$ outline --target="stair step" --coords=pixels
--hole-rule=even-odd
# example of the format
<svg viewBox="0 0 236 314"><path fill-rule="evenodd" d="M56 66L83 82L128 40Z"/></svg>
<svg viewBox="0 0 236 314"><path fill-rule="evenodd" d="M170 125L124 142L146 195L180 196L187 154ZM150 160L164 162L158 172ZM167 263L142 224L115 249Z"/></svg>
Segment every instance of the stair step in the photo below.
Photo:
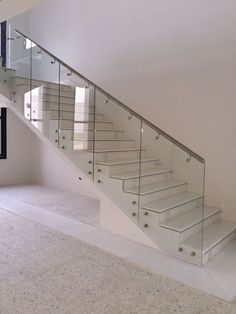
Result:
<svg viewBox="0 0 236 314"><path fill-rule="evenodd" d="M73 108L75 107L75 104L73 103L69 103L61 101L60 100L60 104L59 101L56 101L44 99L45 100L37 100L37 105L44 104L56 104L58 109L60 105L64 105L69 106Z"/></svg>
<svg viewBox="0 0 236 314"><path fill-rule="evenodd" d="M95 149L94 152L96 153L100 153L115 152L125 152L140 151L140 148L122 148L118 149L120 148L114 149L116 148L112 149L112 148L110 149ZM89 152L93 152L93 150L86 150ZM142 151L145 151L145 149L142 149Z"/></svg>
<svg viewBox="0 0 236 314"><path fill-rule="evenodd" d="M73 97L72 95L68 96L70 95L57 95L47 92L39 92L40 96L44 97L43 96L49 97L47 96L52 97L50 96L55 97L59 98L58 99L58 102L60 98L67 98L75 100L75 92Z"/></svg>
<svg viewBox="0 0 236 314"><path fill-rule="evenodd" d="M168 173L172 172L172 170L168 169L160 169L154 168L156 169L152 169L142 170L141 173L138 171L139 170L130 172L116 174L111 176L111 178L123 180L134 179L136 178L148 176L161 174Z"/></svg>
<svg viewBox="0 0 236 314"><path fill-rule="evenodd" d="M221 220L217 222L204 229L203 234L203 242L202 239L202 232L201 232L182 242L181 246L183 247L187 247L191 248L191 250L200 252L201 251L202 241L203 243L203 254L205 254L225 239L234 232L236 231L236 224L222 220Z"/></svg>
<svg viewBox="0 0 236 314"><path fill-rule="evenodd" d="M187 184L187 182L178 180L165 180L167 181L163 181L153 184L151 184L140 186L140 192L138 186L133 188L129 188L124 190L125 192L137 195L145 195L161 191L172 188Z"/></svg>
<svg viewBox="0 0 236 314"><path fill-rule="evenodd" d="M146 204L142 206L143 209L150 210L155 212L162 213L176 207L180 206L198 199L202 198L202 195L195 194L190 192L183 192L167 198L162 199L149 203Z"/></svg>
<svg viewBox="0 0 236 314"><path fill-rule="evenodd" d="M67 118L55 119L57 118L51 118L51 120L61 120L70 121L76 123L94 123L92 122L99 123L114 123L111 121L95 120L96 121L92 120L75 120Z"/></svg>
<svg viewBox="0 0 236 314"><path fill-rule="evenodd" d="M45 93L46 94L57 96L59 96L59 95L64 97L64 96L66 97L67 96L75 98L75 89L71 90L67 90L67 91L59 89L57 86L57 88L49 87L42 86L44 87L39 87L39 94L41 95Z"/></svg>
<svg viewBox="0 0 236 314"><path fill-rule="evenodd" d="M175 217L167 220L160 224L161 227L175 231L179 232L183 232L190 228L211 217L221 212L221 210L219 209L214 208L210 207L205 207L204 210L204 219L203 216L203 209L202 207L198 207L193 209Z"/></svg>
<svg viewBox="0 0 236 314"><path fill-rule="evenodd" d="M26 77L18 76L14 76L13 79L20 80L22 80L22 82L15 85L18 86L23 86L25 85L30 86L28 85L35 87L39 87L43 85L46 88L52 88L52 86L56 88L57 89L59 89L59 84L60 86L60 88L64 88L67 90L75 90L75 87L69 85L56 83L34 79L31 80L30 78Z"/></svg>
<svg viewBox="0 0 236 314"><path fill-rule="evenodd" d="M79 139L73 138L75 139L71 139L76 142L77 141L81 141L94 142L92 141L99 142L122 142L120 141L127 142L133 142L136 140L130 139L122 139L124 138L118 139L91 139L83 138Z"/></svg>
<svg viewBox="0 0 236 314"><path fill-rule="evenodd" d="M125 159L127 160L122 160L106 161L100 161L96 163L97 165L110 166L116 166L120 165L131 164L140 163L140 159ZM148 162L159 162L159 160L157 159L142 159L141 163Z"/></svg>
<svg viewBox="0 0 236 314"><path fill-rule="evenodd" d="M66 112L73 113L81 115L83 114L84 116L93 115L94 117L94 113L82 113L76 112L74 108L70 110L68 107L68 110L64 109L43 109L43 111L59 112ZM103 114L95 114L95 116L103 116Z"/></svg>
<svg viewBox="0 0 236 314"><path fill-rule="evenodd" d="M96 129L95 132L99 132L97 131L101 132L102 131L111 132L122 132L123 134L124 130L120 129Z"/></svg>
<svg viewBox="0 0 236 314"><path fill-rule="evenodd" d="M94 133L99 132L111 132L115 133L118 132L123 133L124 131L125 130L115 129L98 129L92 130L94 129L88 129L90 130L86 130L86 132L96 132ZM77 134L80 135L81 135L81 132L74 132L74 134L75 138ZM102 120L101 122L103 122Z"/></svg>

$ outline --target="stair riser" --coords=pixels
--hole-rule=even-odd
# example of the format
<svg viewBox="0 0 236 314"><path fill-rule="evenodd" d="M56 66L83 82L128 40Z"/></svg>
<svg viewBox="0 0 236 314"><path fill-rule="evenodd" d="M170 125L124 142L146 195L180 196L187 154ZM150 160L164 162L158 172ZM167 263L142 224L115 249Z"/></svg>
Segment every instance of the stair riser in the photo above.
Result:
<svg viewBox="0 0 236 314"><path fill-rule="evenodd" d="M90 123L89 125L89 129L93 129L91 128L95 127L95 129L111 129L113 128L113 124L112 122L104 123L102 121L100 122L96 122L94 126L94 123Z"/></svg>
<svg viewBox="0 0 236 314"><path fill-rule="evenodd" d="M70 112L78 112L82 114L84 113L88 113L93 112L89 107L84 107L72 104L66 104L55 102L48 102L40 103L37 101L36 103L35 101L35 106L40 106L44 108L46 110L59 110L59 107L61 111L62 110Z"/></svg>
<svg viewBox="0 0 236 314"><path fill-rule="evenodd" d="M141 194L140 199L140 203L141 207L145 204L152 202L156 200L164 198L175 195L175 194L185 192L187 187L187 185L182 185L180 186L164 190L157 192L156 192L142 196Z"/></svg>
<svg viewBox="0 0 236 314"><path fill-rule="evenodd" d="M66 141L67 143L71 143L71 145L73 145L73 141L71 140L73 132L74 131L68 130L62 130L61 129L60 134L59 138L61 142L63 140Z"/></svg>
<svg viewBox="0 0 236 314"><path fill-rule="evenodd" d="M147 216L145 215L145 211L141 211L139 217L139 226L144 232L146 234L155 242L157 243L160 248L173 254L180 257L184 254L178 252L179 244L179 238L175 233L171 231L166 229L160 228L159 224L158 217L155 213L149 212Z"/></svg>
<svg viewBox="0 0 236 314"><path fill-rule="evenodd" d="M197 255L193 258L200 260L202 255L202 263L205 264L209 260L212 258L219 252L229 243L236 238L236 232L234 232L230 234L223 240L216 245L210 250L207 253L203 254L202 254L200 250L194 250L194 251L196 254ZM186 247L181 245L181 248L182 246L184 251L183 251L185 255L191 257L191 252L193 251L190 247Z"/></svg>
<svg viewBox="0 0 236 314"><path fill-rule="evenodd" d="M201 264L201 259L197 256L192 257L189 253L188 255L184 252L179 252L180 234L176 234L176 232L162 228L160 228L159 223L159 219L158 221L159 215L157 214L152 212L148 212L148 215L145 215L145 211L141 210L140 213L139 225L140 227L153 241L158 243L159 247L168 252L186 260L188 260L194 263Z"/></svg>
<svg viewBox="0 0 236 314"><path fill-rule="evenodd" d="M73 105L75 104L75 100L74 98L66 97L61 96L60 99L58 96L48 95L43 94L41 98L40 96L40 100L44 102L56 102L66 104L73 104Z"/></svg>
<svg viewBox="0 0 236 314"><path fill-rule="evenodd" d="M135 171L139 171L140 166L139 163L130 163L132 164L127 164L112 166L109 167L109 174L112 175L113 175L125 172ZM141 164L143 165L141 166L142 170L146 170L158 168L159 167L159 163L157 162L146 162Z"/></svg>
<svg viewBox="0 0 236 314"><path fill-rule="evenodd" d="M90 121L94 122L94 120L99 121L103 121L104 119L104 115L102 114L95 114L95 115L92 113L83 113L76 111L75 114L75 120L80 121Z"/></svg>
<svg viewBox="0 0 236 314"><path fill-rule="evenodd" d="M75 111L81 113L94 113L94 106L83 105L79 104L75 104ZM97 112L96 113L97 115Z"/></svg>
<svg viewBox="0 0 236 314"><path fill-rule="evenodd" d="M163 222L168 219L170 219L177 216L182 214L188 211L193 209L194 208L200 207L202 203L202 199L198 199L198 200L191 201L185 204L172 208L171 209L160 214L161 216L160 221Z"/></svg>
<svg viewBox="0 0 236 314"><path fill-rule="evenodd" d="M75 99L75 91L69 91L61 90L61 88L59 92L59 85L58 87L53 89L51 88L42 88L43 91L38 92L42 95L43 94L45 94L55 96L57 96L58 97L60 93L60 96L65 97L69 97Z"/></svg>
<svg viewBox="0 0 236 314"><path fill-rule="evenodd" d="M171 179L172 175L172 173L167 173L161 174L162 173L153 175L145 176L141 176L140 178L125 180L124 185L126 189L131 188L132 188L139 185L142 186L150 184L156 183L170 179Z"/></svg>
<svg viewBox="0 0 236 314"><path fill-rule="evenodd" d="M52 119L68 119L73 120L74 118L74 112L67 112L61 111L60 113L57 111L52 111L50 112L51 118Z"/></svg>
<svg viewBox="0 0 236 314"><path fill-rule="evenodd" d="M208 252L207 253L203 255L203 264L205 264L207 262L223 249L225 246L235 239L236 239L236 232L234 232L231 234L217 245Z"/></svg>
<svg viewBox="0 0 236 314"><path fill-rule="evenodd" d="M46 110L59 110L59 104L57 103L49 102L45 102L47 103L43 103L43 108ZM60 104L60 108L61 110L65 110L69 112L74 112L74 105L66 104Z"/></svg>
<svg viewBox="0 0 236 314"><path fill-rule="evenodd" d="M103 166L104 167L100 167L100 172L96 171L99 169L95 166L95 173L94 171L95 180L95 184L103 191L113 199L117 205L124 209L125 213L133 220L137 223L138 223L138 198L132 195L128 195L122 191L122 181L118 180L114 180L109 178L108 175L107 167ZM131 215L135 213L135 216Z"/></svg>
<svg viewBox="0 0 236 314"><path fill-rule="evenodd" d="M100 131L95 133L95 138L98 139L122 139L124 136L124 132L118 132L104 131Z"/></svg>
<svg viewBox="0 0 236 314"><path fill-rule="evenodd" d="M94 143L95 149L118 149L129 148L133 148L134 146L134 142L132 141L124 141L120 140L122 141L114 141L116 142L110 141L95 141ZM91 143L89 143L89 147L93 148L93 142Z"/></svg>
<svg viewBox="0 0 236 314"><path fill-rule="evenodd" d="M74 128L74 122L70 120L60 120L60 125L62 129L63 128ZM55 120L55 121L59 121L59 120Z"/></svg>
<svg viewBox="0 0 236 314"><path fill-rule="evenodd" d="M198 233L199 232L201 232L202 228L204 229L211 225L212 224L218 221L221 217L221 213L218 213L214 215L205 220L203 224L202 222L181 233L180 241L182 242L183 241Z"/></svg>
<svg viewBox="0 0 236 314"><path fill-rule="evenodd" d="M160 215L157 213L152 212L144 210L145 209L140 208L140 225L142 226L148 223L149 227L153 224L153 228L156 228L160 223Z"/></svg>
<svg viewBox="0 0 236 314"><path fill-rule="evenodd" d="M133 159L138 158L139 154L139 151L133 151L131 152L112 152L100 153L96 153L96 161L113 161L122 159Z"/></svg>
<svg viewBox="0 0 236 314"><path fill-rule="evenodd" d="M122 139L123 137L123 132L119 132L103 131L98 131L97 133L96 131L95 138L98 139ZM78 133L74 135L74 139L77 140L75 139L81 140L83 137L84 136ZM87 138L87 136L92 137L93 135L93 131L88 131L86 135Z"/></svg>
<svg viewBox="0 0 236 314"><path fill-rule="evenodd" d="M74 123L74 121L66 120L61 120L61 127L64 128L69 128L80 129L82 127L85 129L83 130L92 129L94 127L94 123L93 122L83 123L84 122L78 123ZM99 129L108 129L112 128L113 123L111 122L107 123L101 122L100 123L96 123L96 128Z"/></svg>
<svg viewBox="0 0 236 314"><path fill-rule="evenodd" d="M61 109L55 109L58 111L52 111L51 114L51 118L54 119L60 119L58 118L64 119L68 119L80 121L86 121L90 120L93 121L94 117L94 115L92 114L86 114L88 113L83 114L79 113L75 113L72 111L65 111L60 108ZM96 120L103 120L103 115L96 115Z"/></svg>

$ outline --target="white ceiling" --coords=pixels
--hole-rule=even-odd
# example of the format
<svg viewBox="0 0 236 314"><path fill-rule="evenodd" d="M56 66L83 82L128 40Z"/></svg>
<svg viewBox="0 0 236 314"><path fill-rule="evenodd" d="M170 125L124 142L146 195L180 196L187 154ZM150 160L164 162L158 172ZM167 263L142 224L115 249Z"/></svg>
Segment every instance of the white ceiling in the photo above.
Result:
<svg viewBox="0 0 236 314"><path fill-rule="evenodd" d="M25 11L42 2L42 0L0 0L0 22L1 22L10 18Z"/></svg>

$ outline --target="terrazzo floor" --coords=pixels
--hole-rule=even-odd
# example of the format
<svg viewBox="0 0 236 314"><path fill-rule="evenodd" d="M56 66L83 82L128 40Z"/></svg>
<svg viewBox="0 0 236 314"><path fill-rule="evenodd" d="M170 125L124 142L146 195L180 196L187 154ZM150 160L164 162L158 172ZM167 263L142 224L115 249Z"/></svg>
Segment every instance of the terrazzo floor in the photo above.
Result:
<svg viewBox="0 0 236 314"><path fill-rule="evenodd" d="M12 198L18 201L54 212L70 218L74 220L93 225L98 226L99 224L99 219L100 207L99 200L81 194L77 194L69 192L61 191L39 185L32 185L15 185L3 187L0 188L0 193L7 194Z"/></svg>
<svg viewBox="0 0 236 314"><path fill-rule="evenodd" d="M209 295L200 292L180 283L163 276L155 274L113 255L64 234L1 209L0 211L0 314L55 314L59 313L76 314L133 314L137 313L144 314L170 314L174 313L195 314L236 314L235 308L231 305Z"/></svg>

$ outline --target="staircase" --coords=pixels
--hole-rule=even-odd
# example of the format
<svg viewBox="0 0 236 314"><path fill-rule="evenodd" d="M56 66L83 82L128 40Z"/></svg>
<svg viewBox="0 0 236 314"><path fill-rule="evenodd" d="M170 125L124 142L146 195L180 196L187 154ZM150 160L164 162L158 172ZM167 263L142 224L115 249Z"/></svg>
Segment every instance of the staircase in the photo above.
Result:
<svg viewBox="0 0 236 314"><path fill-rule="evenodd" d="M204 185L205 163L203 158L152 124L49 53L39 46L31 42L31 48L26 50L26 40L30 40L21 33L17 32L11 48L17 51L17 58L11 62L13 69L0 68L0 92L10 99L17 110L39 130L80 169L93 181L95 185L113 200L127 215L137 225L162 249L182 259L201 265L205 263L236 237L236 225L221 219L221 209L205 204L204 199Z"/></svg>

